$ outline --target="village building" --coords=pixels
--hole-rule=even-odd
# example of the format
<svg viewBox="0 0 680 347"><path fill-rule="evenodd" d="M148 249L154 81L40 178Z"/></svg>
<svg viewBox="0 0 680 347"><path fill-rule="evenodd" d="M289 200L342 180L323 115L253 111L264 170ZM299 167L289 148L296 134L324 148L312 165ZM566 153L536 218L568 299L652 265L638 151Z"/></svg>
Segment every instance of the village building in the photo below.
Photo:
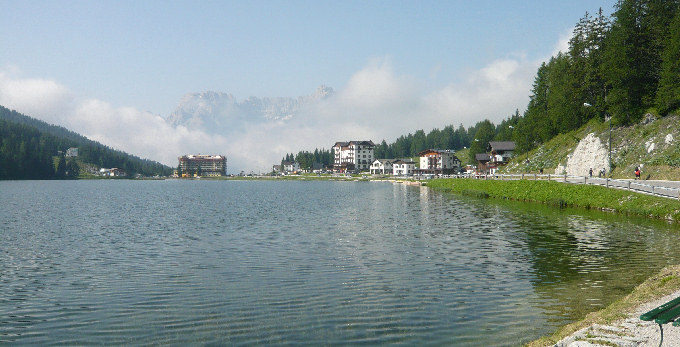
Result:
<svg viewBox="0 0 680 347"><path fill-rule="evenodd" d="M393 170L392 161L394 161L394 159L375 159L371 165L370 169L370 173L375 175L378 174L392 174Z"/></svg>
<svg viewBox="0 0 680 347"><path fill-rule="evenodd" d="M181 171L183 177L194 176L225 176L227 167L227 159L225 156L217 155L202 155L185 155L178 158L179 162L179 168Z"/></svg>
<svg viewBox="0 0 680 347"><path fill-rule="evenodd" d="M333 145L334 159L334 170L343 172L350 171L360 171L369 170L374 160L374 152L375 144L370 140L368 141L359 141L337 142Z"/></svg>
<svg viewBox="0 0 680 347"><path fill-rule="evenodd" d="M127 174L123 169L117 168L102 168L98 171L101 176L116 177L123 177L127 175Z"/></svg>
<svg viewBox="0 0 680 347"><path fill-rule="evenodd" d="M461 164L460 160L456 157L454 152L450 150L444 150L428 149L418 153L420 160L420 167L417 173L424 174L442 175L445 174L457 174L460 172Z"/></svg>
<svg viewBox="0 0 680 347"><path fill-rule="evenodd" d="M490 162L491 161L491 157L489 154L485 153L479 153L475 155L475 158L478 164L477 167L478 173L487 174L491 173L490 172L491 166L492 166Z"/></svg>
<svg viewBox="0 0 680 347"><path fill-rule="evenodd" d="M284 161L283 160L282 165L283 172L290 173L295 173L300 171L300 164L297 162Z"/></svg>
<svg viewBox="0 0 680 347"><path fill-rule="evenodd" d="M515 149L515 143L512 141L490 141L487 147L487 151L491 158L491 162L497 166L500 165L504 165L508 163L512 157Z"/></svg>
<svg viewBox="0 0 680 347"><path fill-rule="evenodd" d="M413 175L416 169L416 163L409 159L399 159L392 162L393 170L393 176L409 176Z"/></svg>
<svg viewBox="0 0 680 347"><path fill-rule="evenodd" d="M73 148L68 148L65 154L65 157L78 157L79 151L77 147L71 147Z"/></svg>

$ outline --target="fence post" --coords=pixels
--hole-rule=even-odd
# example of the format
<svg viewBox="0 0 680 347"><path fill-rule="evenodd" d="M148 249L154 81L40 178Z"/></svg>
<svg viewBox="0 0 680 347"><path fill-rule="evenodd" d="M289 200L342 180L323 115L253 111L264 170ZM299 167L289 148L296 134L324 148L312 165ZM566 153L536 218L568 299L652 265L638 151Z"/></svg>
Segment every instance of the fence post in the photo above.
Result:
<svg viewBox="0 0 680 347"><path fill-rule="evenodd" d="M567 175L565 172L564 177L564 182L567 182Z"/></svg>
<svg viewBox="0 0 680 347"><path fill-rule="evenodd" d="M551 179L551 177L549 173L548 175L548 181L552 180Z"/></svg>
<svg viewBox="0 0 680 347"><path fill-rule="evenodd" d="M584 185L587 184L587 176L584 176Z"/></svg>
<svg viewBox="0 0 680 347"><path fill-rule="evenodd" d="M521 178L523 181L524 177L524 173L521 174Z"/></svg>
<svg viewBox="0 0 680 347"><path fill-rule="evenodd" d="M534 180L537 180L537 174L534 174Z"/></svg>
<svg viewBox="0 0 680 347"><path fill-rule="evenodd" d="M627 181L627 188L630 192L630 181Z"/></svg>
<svg viewBox="0 0 680 347"><path fill-rule="evenodd" d="M608 189L609 185L609 178L606 178L606 186Z"/></svg>

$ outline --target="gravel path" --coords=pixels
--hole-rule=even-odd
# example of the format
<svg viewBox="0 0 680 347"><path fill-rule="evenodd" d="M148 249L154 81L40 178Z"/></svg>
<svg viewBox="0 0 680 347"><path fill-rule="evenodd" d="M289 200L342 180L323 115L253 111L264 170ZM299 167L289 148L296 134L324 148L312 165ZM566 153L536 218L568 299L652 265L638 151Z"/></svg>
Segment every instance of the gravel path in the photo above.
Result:
<svg viewBox="0 0 680 347"><path fill-rule="evenodd" d="M568 337L558 342L554 347L576 347L599 346L623 346L630 347L653 346L659 346L660 338L660 334L659 327L656 323L643 321L639 319L640 315L662 304L680 296L680 290L675 293L646 304L641 305L627 318L609 325L594 325L580 330ZM673 327L672 324L665 324L664 329L663 347L680 346L680 327Z"/></svg>

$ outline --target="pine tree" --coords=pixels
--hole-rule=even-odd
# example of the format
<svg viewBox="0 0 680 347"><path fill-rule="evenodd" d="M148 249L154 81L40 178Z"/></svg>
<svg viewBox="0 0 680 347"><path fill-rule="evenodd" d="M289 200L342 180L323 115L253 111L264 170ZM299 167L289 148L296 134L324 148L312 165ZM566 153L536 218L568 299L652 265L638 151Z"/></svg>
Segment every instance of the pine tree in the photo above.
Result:
<svg viewBox="0 0 680 347"><path fill-rule="evenodd" d="M656 104L659 111L663 116L672 111L677 111L680 106L680 11L676 11L674 18L669 27L669 34L666 41L664 51L662 56L663 60L659 86L656 97Z"/></svg>

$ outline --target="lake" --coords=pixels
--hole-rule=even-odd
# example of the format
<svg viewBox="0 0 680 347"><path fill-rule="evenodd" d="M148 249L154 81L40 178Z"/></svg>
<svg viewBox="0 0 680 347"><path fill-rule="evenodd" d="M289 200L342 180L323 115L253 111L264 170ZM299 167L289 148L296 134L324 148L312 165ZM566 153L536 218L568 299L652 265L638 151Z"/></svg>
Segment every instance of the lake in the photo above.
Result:
<svg viewBox="0 0 680 347"><path fill-rule="evenodd" d="M510 346L533 340L608 304L631 291L633 287L666 265L680 263L678 226L606 213L554 208L533 204L478 200L422 188L382 182L168 180L164 181L88 180L84 181L0 181L0 267L0 344L63 345L414 345L477 345Z"/></svg>

